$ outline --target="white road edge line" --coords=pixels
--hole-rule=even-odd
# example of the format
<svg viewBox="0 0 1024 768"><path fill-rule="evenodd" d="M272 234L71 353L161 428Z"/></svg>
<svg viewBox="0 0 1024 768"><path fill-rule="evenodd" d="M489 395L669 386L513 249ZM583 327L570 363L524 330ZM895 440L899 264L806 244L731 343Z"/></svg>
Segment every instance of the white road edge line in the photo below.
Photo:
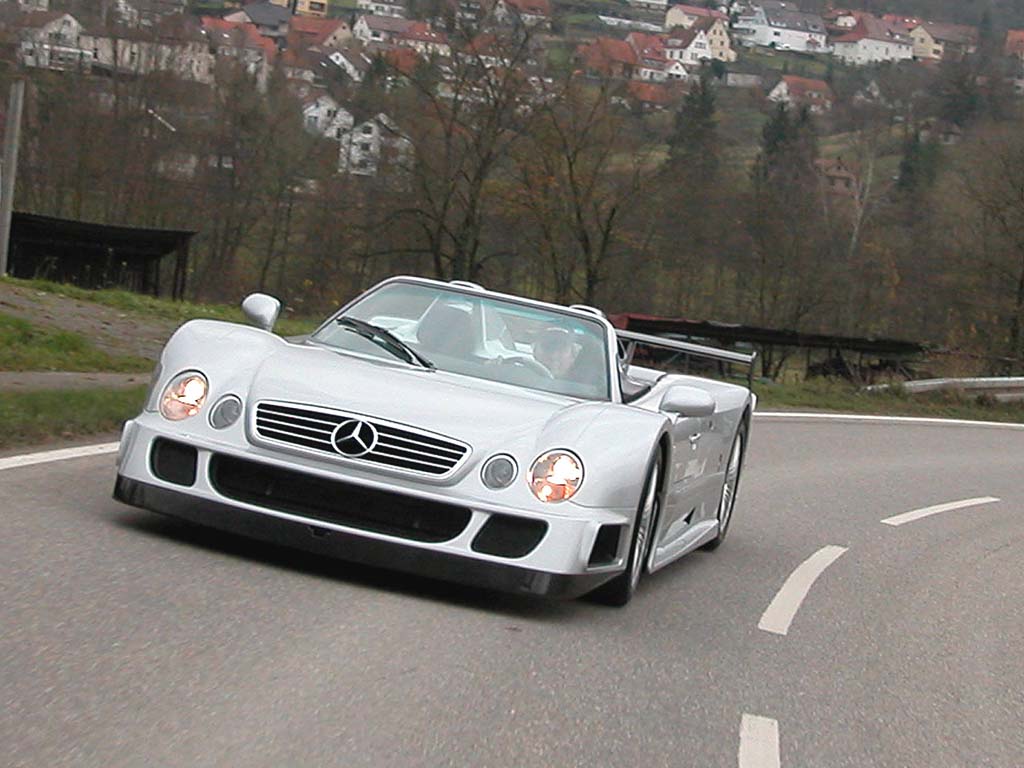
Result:
<svg viewBox="0 0 1024 768"><path fill-rule="evenodd" d="M848 548L832 545L828 545L820 549L799 565L786 580L761 617L758 628L764 631L785 636L796 614L817 578L837 559L846 552Z"/></svg>
<svg viewBox="0 0 1024 768"><path fill-rule="evenodd" d="M738 761L739 768L780 768L779 727L775 719L743 713L741 722Z"/></svg>
<svg viewBox="0 0 1024 768"><path fill-rule="evenodd" d="M106 454L117 452L119 445L118 441L111 443L95 444L85 446L19 455L0 459L0 471L45 463Z"/></svg>
<svg viewBox="0 0 1024 768"><path fill-rule="evenodd" d="M910 511L881 520L881 523L892 526L898 526L927 517L945 512L998 502L1002 499L994 497L980 497L940 504Z"/></svg>
<svg viewBox="0 0 1024 768"><path fill-rule="evenodd" d="M926 417L905 417L851 414L804 412L763 412L755 411L754 417L772 420L817 420L846 422L927 424L931 425L952 426L993 427L1020 430L1024 430L1024 424L1018 423L963 420Z"/></svg>

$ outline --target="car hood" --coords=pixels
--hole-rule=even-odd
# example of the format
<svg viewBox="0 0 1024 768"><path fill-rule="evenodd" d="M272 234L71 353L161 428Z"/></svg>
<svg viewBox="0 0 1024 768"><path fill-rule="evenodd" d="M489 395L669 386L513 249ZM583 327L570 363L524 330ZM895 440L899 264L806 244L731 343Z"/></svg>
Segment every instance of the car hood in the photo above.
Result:
<svg viewBox="0 0 1024 768"><path fill-rule="evenodd" d="M310 344L291 344L274 351L256 370L250 389L250 401L275 400L309 404L392 421L449 436L479 449L523 439L543 443L554 430L563 441L573 441L609 403L586 401L440 371L430 371L384 360L368 359Z"/></svg>

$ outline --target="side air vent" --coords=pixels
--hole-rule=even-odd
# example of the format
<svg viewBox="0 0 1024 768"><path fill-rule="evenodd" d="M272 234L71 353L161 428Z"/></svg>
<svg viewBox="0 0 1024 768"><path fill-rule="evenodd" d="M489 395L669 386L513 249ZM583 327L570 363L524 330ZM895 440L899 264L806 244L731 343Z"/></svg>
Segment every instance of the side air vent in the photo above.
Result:
<svg viewBox="0 0 1024 768"><path fill-rule="evenodd" d="M617 558L623 526L616 524L605 524L600 528L589 558L588 566L593 567L613 564Z"/></svg>

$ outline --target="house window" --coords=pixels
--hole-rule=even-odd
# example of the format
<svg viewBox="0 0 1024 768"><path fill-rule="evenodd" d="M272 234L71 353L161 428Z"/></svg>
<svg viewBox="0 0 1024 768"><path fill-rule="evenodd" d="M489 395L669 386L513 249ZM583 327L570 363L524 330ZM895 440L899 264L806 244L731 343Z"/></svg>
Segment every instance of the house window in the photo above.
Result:
<svg viewBox="0 0 1024 768"><path fill-rule="evenodd" d="M368 124L364 124L361 129L362 135L372 135L373 131L372 125Z"/></svg>
<svg viewBox="0 0 1024 768"><path fill-rule="evenodd" d="M362 152L370 152L371 150L371 144L368 142L364 142L359 145Z"/></svg>
<svg viewBox="0 0 1024 768"><path fill-rule="evenodd" d="M309 10L317 12L321 12L325 10L325 4L320 2L309 2Z"/></svg>

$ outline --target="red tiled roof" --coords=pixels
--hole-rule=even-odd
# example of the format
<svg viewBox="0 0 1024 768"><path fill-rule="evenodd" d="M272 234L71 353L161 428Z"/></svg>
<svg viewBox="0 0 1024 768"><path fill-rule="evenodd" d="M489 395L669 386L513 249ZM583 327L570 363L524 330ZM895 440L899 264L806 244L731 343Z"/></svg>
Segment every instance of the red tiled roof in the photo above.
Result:
<svg viewBox="0 0 1024 768"><path fill-rule="evenodd" d="M1006 55L1019 55L1024 54L1024 29L1011 29L1007 31L1004 50Z"/></svg>
<svg viewBox="0 0 1024 768"><path fill-rule="evenodd" d="M834 101L834 95L831 88L825 81L792 75L783 75L782 79L786 84L790 97L796 101L816 101L820 98L829 101Z"/></svg>
<svg viewBox="0 0 1024 768"><path fill-rule="evenodd" d="M448 40L445 33L433 30L427 22L418 21L410 24L406 30L397 34L401 39L440 45L447 45Z"/></svg>
<svg viewBox="0 0 1024 768"><path fill-rule="evenodd" d="M205 16L200 19L202 28L212 43L230 43L235 46L241 43L244 47L261 49L268 60L272 60L276 55L278 46L271 40L261 35L254 24L241 22L229 22L219 18Z"/></svg>
<svg viewBox="0 0 1024 768"><path fill-rule="evenodd" d="M688 48L702 29L698 26L699 22L689 28L677 27L673 28L667 36L666 47L671 48Z"/></svg>
<svg viewBox="0 0 1024 768"><path fill-rule="evenodd" d="M23 28L40 28L68 14L60 11L31 11L22 16L19 25Z"/></svg>
<svg viewBox="0 0 1024 768"><path fill-rule="evenodd" d="M600 74L606 76L630 76L638 61L636 53L626 41L612 38L598 37L593 43L580 45L577 50L577 59L586 71Z"/></svg>
<svg viewBox="0 0 1024 768"><path fill-rule="evenodd" d="M410 77L414 74L420 63L420 58L416 51L411 48L405 47L398 47L385 50L382 55L388 66L405 76Z"/></svg>
<svg viewBox="0 0 1024 768"><path fill-rule="evenodd" d="M904 27L873 16L869 14L864 13L858 15L858 20L855 26L844 34L834 39L834 43L856 42L865 39L912 44L912 40Z"/></svg>
<svg viewBox="0 0 1024 768"><path fill-rule="evenodd" d="M889 13L882 16L882 20L888 23L897 25L903 28L908 32L921 24L923 20L917 17L903 16L899 14Z"/></svg>
<svg viewBox="0 0 1024 768"><path fill-rule="evenodd" d="M293 16L289 25L289 38L295 38L300 39L307 44L316 46L320 45L339 29L343 27L347 29L347 25L344 21L337 19L326 19L311 17Z"/></svg>
<svg viewBox="0 0 1024 768"><path fill-rule="evenodd" d="M672 92L665 85L635 80L631 80L627 85L628 95L642 103L664 106L670 103L673 98Z"/></svg>
<svg viewBox="0 0 1024 768"><path fill-rule="evenodd" d="M945 23L925 22L917 26L923 26L935 40L957 44L976 44L978 40L978 28L969 26Z"/></svg>
<svg viewBox="0 0 1024 768"><path fill-rule="evenodd" d="M362 17L362 19L369 29L373 30L398 34L404 33L414 22L403 18L386 16L367 15Z"/></svg>

